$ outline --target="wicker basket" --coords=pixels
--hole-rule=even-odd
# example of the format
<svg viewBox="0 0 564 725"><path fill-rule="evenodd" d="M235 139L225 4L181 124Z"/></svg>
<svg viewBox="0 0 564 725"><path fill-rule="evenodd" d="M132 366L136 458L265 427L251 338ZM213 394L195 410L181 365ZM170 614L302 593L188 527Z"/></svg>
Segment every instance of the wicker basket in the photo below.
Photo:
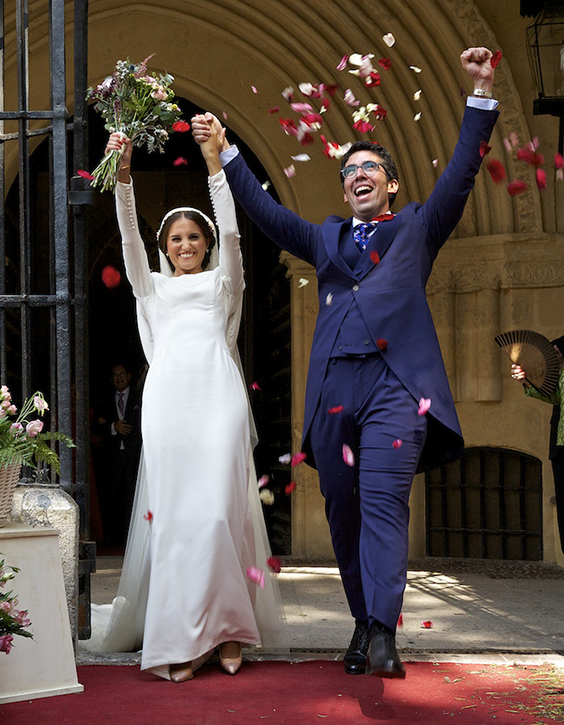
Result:
<svg viewBox="0 0 564 725"><path fill-rule="evenodd" d="M20 478L21 468L21 463L15 463L7 466L0 467L0 528L4 527L8 522L9 517L12 507L15 488Z"/></svg>

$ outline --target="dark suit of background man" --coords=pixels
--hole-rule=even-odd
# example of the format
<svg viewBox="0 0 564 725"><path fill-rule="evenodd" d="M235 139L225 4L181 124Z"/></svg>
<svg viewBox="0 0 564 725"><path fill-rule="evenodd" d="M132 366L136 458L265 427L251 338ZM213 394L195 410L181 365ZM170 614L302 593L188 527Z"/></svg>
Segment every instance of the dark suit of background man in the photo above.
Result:
<svg viewBox="0 0 564 725"><path fill-rule="evenodd" d="M111 371L111 381L114 389L103 400L99 410L98 427L102 434L102 466L100 487L100 502L104 533L104 545L109 546L120 546L125 543L135 488L141 443L140 430L140 402L138 394L130 385L131 375L124 365L116 364Z"/></svg>
<svg viewBox="0 0 564 725"><path fill-rule="evenodd" d="M255 178L236 149L224 141L221 159L232 191L252 220L279 246L317 268L319 312L312 348L306 395L303 446L309 464L317 467L333 544L351 612L357 624L345 661L345 670L352 674L365 672L386 677L406 676L395 646L395 631L402 604L407 572L409 497L414 473L455 460L463 451L463 442L424 288L435 258L460 219L482 159L479 145L489 139L498 114L491 94L494 74L488 49L480 48L463 51L460 62L475 82L474 98L469 99L454 155L425 204L410 203L394 216L388 209L399 187L397 170L389 153L376 143L356 142L340 162L344 198L354 215L346 220L332 215L320 225L308 222L276 203ZM210 114L193 118L194 138L203 140L216 119ZM373 230L361 228L359 247L353 238L353 228L384 214ZM356 460L352 468L343 461L342 444L350 446ZM432 399L429 414L418 415L418 403L421 398ZM328 409L343 405L342 413L328 414Z"/></svg>

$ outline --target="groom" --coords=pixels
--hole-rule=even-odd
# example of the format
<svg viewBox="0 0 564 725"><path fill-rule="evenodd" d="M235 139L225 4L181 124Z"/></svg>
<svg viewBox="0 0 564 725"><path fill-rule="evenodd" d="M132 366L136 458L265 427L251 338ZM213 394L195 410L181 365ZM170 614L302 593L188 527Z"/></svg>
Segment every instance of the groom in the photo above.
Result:
<svg viewBox="0 0 564 725"><path fill-rule="evenodd" d="M383 677L406 677L394 642L406 582L408 549L408 501L414 473L446 464L462 455L463 442L424 288L435 258L460 219L482 160L480 145L488 140L498 115L492 92L494 72L490 62L493 53L485 48L469 48L459 56L463 67L473 80L475 89L467 104L458 144L451 160L425 204L411 203L395 214L390 210L399 187L396 165L384 147L365 141L356 142L341 159L341 184L352 218L329 217L320 225L310 223L275 202L251 173L237 149L224 142L221 158L231 189L250 218L279 246L317 268L319 311L312 347L306 395L303 446L309 464L317 468L335 553L348 601L356 626L344 663L347 674L368 673ZM192 119L194 137L199 143L207 138L210 124L220 124L210 113ZM342 454L345 443L353 456Z"/></svg>

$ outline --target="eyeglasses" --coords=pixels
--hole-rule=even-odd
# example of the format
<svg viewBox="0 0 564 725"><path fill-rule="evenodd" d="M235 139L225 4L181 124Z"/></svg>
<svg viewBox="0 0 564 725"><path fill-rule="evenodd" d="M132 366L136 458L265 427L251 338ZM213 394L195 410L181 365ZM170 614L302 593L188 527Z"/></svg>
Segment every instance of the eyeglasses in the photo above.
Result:
<svg viewBox="0 0 564 725"><path fill-rule="evenodd" d="M353 179L357 174L359 169L362 169L367 176L375 176L379 168L387 175L386 169L384 167L381 163L369 160L359 165L351 164L342 169L341 173L344 179Z"/></svg>

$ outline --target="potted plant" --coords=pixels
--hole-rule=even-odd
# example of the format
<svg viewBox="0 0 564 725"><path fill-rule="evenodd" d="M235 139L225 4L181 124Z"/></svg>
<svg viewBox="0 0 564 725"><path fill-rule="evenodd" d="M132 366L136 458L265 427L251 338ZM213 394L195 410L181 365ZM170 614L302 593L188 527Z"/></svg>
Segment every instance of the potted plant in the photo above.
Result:
<svg viewBox="0 0 564 725"><path fill-rule="evenodd" d="M74 447L72 439L58 432L43 432L43 422L37 416L42 417L49 407L42 393L38 390L25 401L19 413L13 402L8 387L4 385L0 387L0 528L6 524L12 504L13 491L19 478L22 465L37 468L44 465L51 466L58 473L60 468L58 455L46 442L50 440L58 441L70 447Z"/></svg>
<svg viewBox="0 0 564 725"><path fill-rule="evenodd" d="M28 617L28 611L15 609L18 605L18 599L13 595L13 591L3 591L6 583L15 578L15 574L19 572L18 568L4 565L4 560L0 560L0 651L9 654L12 647L13 636L17 635L30 638L33 638L33 634L26 629L31 623Z"/></svg>

